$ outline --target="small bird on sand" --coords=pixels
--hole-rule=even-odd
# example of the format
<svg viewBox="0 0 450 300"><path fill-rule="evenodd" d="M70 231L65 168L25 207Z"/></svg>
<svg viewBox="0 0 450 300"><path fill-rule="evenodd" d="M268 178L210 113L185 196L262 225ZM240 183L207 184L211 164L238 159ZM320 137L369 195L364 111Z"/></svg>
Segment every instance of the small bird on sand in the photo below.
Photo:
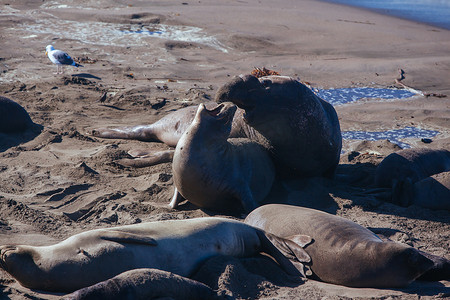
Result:
<svg viewBox="0 0 450 300"><path fill-rule="evenodd" d="M64 72L64 65L71 65L77 67L83 67L83 66L77 63L66 53L60 50L55 50L53 46L52 45L48 45L47 47L46 45L46 54L48 57L53 63L57 65L57 72L54 74L63 74Z"/></svg>

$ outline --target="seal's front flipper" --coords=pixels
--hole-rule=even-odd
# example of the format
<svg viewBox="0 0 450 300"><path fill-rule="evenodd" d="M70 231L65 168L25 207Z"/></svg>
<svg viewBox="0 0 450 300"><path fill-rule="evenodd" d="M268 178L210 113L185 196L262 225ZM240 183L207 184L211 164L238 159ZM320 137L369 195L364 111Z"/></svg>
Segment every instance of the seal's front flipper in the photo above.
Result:
<svg viewBox="0 0 450 300"><path fill-rule="evenodd" d="M303 262L307 263L311 261L309 254L302 248L304 247L312 242L312 237L305 235L296 235L285 238L281 238L271 234L267 234L270 241L287 257L291 259L295 259L303 263Z"/></svg>
<svg viewBox="0 0 450 300"><path fill-rule="evenodd" d="M157 246L157 242L153 238L146 236L131 233L119 231L111 230L105 230L102 234L101 239L115 242L125 244L123 243L139 244L151 246Z"/></svg>
<svg viewBox="0 0 450 300"><path fill-rule="evenodd" d="M174 193L170 203L169 206L173 209L177 208L179 204L180 203L186 199L179 193L177 188L175 186L174 191Z"/></svg>
<svg viewBox="0 0 450 300"><path fill-rule="evenodd" d="M311 237L306 235L294 235L286 238L282 238L269 233L265 233L267 237L274 246L281 252L283 256L290 260L291 263L301 274L304 277L312 275L312 273L309 268L306 264L312 261L309 254L302 248L309 244L313 241Z"/></svg>
<svg viewBox="0 0 450 300"><path fill-rule="evenodd" d="M259 206L257 202L255 200L249 186L244 182L243 182L238 185L240 189L234 193L237 199L239 199L243 208L244 208L245 212L249 213L255 209Z"/></svg>
<svg viewBox="0 0 450 300"><path fill-rule="evenodd" d="M260 238L263 252L271 255L284 270L288 274L292 276L298 280L300 278L310 274L308 273L309 269L302 263L311 261L310 257L302 247L294 242L263 231L257 231ZM298 236L298 239L302 241L302 245L305 242L311 241L311 238L307 236ZM297 259L297 254L301 258Z"/></svg>
<svg viewBox="0 0 450 300"><path fill-rule="evenodd" d="M406 207L412 204L412 201L414 194L413 195L414 187L411 178L407 178L403 180L394 180L392 187L392 203L405 207Z"/></svg>

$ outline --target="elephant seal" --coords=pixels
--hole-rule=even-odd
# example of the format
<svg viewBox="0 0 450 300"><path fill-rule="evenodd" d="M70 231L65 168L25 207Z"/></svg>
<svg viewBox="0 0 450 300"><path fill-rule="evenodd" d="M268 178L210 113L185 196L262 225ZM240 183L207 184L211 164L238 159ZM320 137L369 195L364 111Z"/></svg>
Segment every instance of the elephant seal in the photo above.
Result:
<svg viewBox="0 0 450 300"><path fill-rule="evenodd" d="M229 138L247 138L262 145L269 150L278 174L288 177L294 177L333 176L335 170L339 161L342 144L342 140L339 122L336 112L330 104L317 96L307 87L296 80L283 76L270 76L258 78L251 75L236 77L217 90L215 101L220 103L229 101L233 102L239 107L234 116ZM169 114L153 124L148 125L110 129L97 129L92 131L92 135L105 138L113 138L136 139L144 141L160 141L174 147L193 120L197 107L186 107ZM145 160L140 160L138 166L145 166ZM212 102L207 102L206 107L211 110ZM149 165L156 163L152 160Z"/></svg>
<svg viewBox="0 0 450 300"><path fill-rule="evenodd" d="M175 147L182 135L191 124L196 114L199 105L195 105L182 108L172 112L163 117L154 123L146 125L140 125L128 127L108 128L101 128L92 130L91 135L98 137L112 139L130 139L151 142L161 142L171 147ZM241 121L243 112L236 114L236 119L233 120L230 137L247 137L247 132L252 130L248 128L244 130L240 127L248 127L245 123ZM213 101L203 103L207 109L211 109L217 106L217 103ZM143 153L139 156L145 156L148 153Z"/></svg>
<svg viewBox="0 0 450 300"><path fill-rule="evenodd" d="M239 257L251 256L263 251L270 255L292 276L299 276L301 270L297 265L293 265L284 255L290 255L288 250L283 254L273 246L272 241L284 243L289 241L273 236L239 221L224 218L211 217L203 218L143 223L105 229L97 229L77 234L54 245L40 247L21 245L8 245L0 247L0 266L15 278L19 283L28 288L56 292L71 292L111 278L123 272L140 268L152 268L170 272L188 278L199 266L205 260L216 255L227 255ZM297 252L296 257L303 255L303 261L308 261L309 257L298 242L299 247L291 247ZM301 236L305 245L310 241L309 237Z"/></svg>
<svg viewBox="0 0 450 300"><path fill-rule="evenodd" d="M244 222L280 237L287 237L298 234L308 235L313 239L312 243L305 247L306 252L310 255L311 259L310 267L314 276L320 280L330 283L352 287L392 288L405 286L434 267L433 254L424 255L418 250L406 245L394 242L385 242L369 230L349 220L323 212L307 208L276 204L269 204L258 208L249 214ZM449 262L443 258L435 259L447 271L440 274L448 279Z"/></svg>
<svg viewBox="0 0 450 300"><path fill-rule="evenodd" d="M182 135L191 124L199 107L196 105L182 108L168 114L152 124L113 128L101 128L92 130L91 134L96 137L112 139L130 139L151 142L162 142L171 147L175 147ZM134 151L130 151L131 159L122 159L119 163L127 166L138 167L145 167L161 163L172 161L174 150L167 150L158 152L150 151L140 151L138 155L133 155ZM230 133L230 137L251 137L257 135L252 128L251 128L242 121L242 111L235 114L232 124L232 128ZM217 106L216 102L210 101L203 104L209 109Z"/></svg>
<svg viewBox="0 0 450 300"><path fill-rule="evenodd" d="M438 173L421 180L413 184L409 181L404 181L403 184L397 184L396 187L397 190L393 191L393 202L404 206L415 205L426 208L438 210L441 209L450 210L450 171Z"/></svg>
<svg viewBox="0 0 450 300"><path fill-rule="evenodd" d="M264 138L266 147L270 150L278 173L290 177L294 176L305 177L321 176L332 177L339 161L342 144L342 139L338 117L332 105L320 98L310 89L295 79L284 76L269 76L257 78L251 75L236 77L219 89L216 94L215 101L220 103L226 101L232 102L245 111L243 118L245 122Z"/></svg>
<svg viewBox="0 0 450 300"><path fill-rule="evenodd" d="M236 109L235 105L229 103L220 105L209 111L204 105L200 104L193 122L187 129L180 139L176 147L172 166L174 184L176 188L174 196L170 204L172 208L176 207L180 198L177 194L179 193L186 199L197 206L218 211L231 211L241 206L248 212L259 206L262 200L266 197L270 190L275 177L274 166L266 149L259 144L248 139L238 138L228 138L231 130L232 122Z"/></svg>
<svg viewBox="0 0 450 300"><path fill-rule="evenodd" d="M129 127L122 127L109 129L105 128L94 129L91 133L94 136L104 138L131 139L143 141L158 142L162 142L174 148L181 136L190 124L191 124L198 106L188 106L170 113L154 123L146 125L140 125ZM214 105L212 101L210 105Z"/></svg>
<svg viewBox="0 0 450 300"><path fill-rule="evenodd" d="M174 299L201 300L227 299L225 296L221 297L209 287L203 283L161 270L155 269L136 269L124 272L112 278L79 290L71 294L64 296L63 300L91 300L102 299L115 300L130 299L141 300L169 297Z"/></svg>
<svg viewBox="0 0 450 300"><path fill-rule="evenodd" d="M388 155L378 166L375 175L375 184L379 187L385 187L390 188L394 186L400 181L410 180L412 184L434 174L450 171L450 151L444 149L440 150L436 150L423 148L416 149L412 148L410 149L404 149Z"/></svg>
<svg viewBox="0 0 450 300"><path fill-rule="evenodd" d="M22 132L28 129L34 125L34 124L26 110L20 105L12 100L2 96L0 96L0 132L5 133L13 133Z"/></svg>
<svg viewBox="0 0 450 300"><path fill-rule="evenodd" d="M407 206L413 203L414 194L418 193L417 196L422 197L427 191L425 190L419 191L420 183L417 187L417 191L414 187L415 183L425 179L434 174L450 171L450 151L444 149L438 150L420 148L418 149L406 149L398 151L387 156L378 166L375 173L375 183L377 187L384 188L388 188L392 189L392 196L389 200L394 203L403 206ZM430 179L422 184L430 184L434 182ZM440 185L434 185L437 189ZM417 202L424 204L424 201Z"/></svg>

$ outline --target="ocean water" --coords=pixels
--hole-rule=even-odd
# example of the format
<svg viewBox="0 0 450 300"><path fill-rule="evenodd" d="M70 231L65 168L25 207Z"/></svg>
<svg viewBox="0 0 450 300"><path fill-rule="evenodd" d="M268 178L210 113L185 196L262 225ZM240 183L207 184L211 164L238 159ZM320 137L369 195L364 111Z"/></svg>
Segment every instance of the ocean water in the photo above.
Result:
<svg viewBox="0 0 450 300"><path fill-rule="evenodd" d="M429 24L450 30L450 0L324 0L324 1L348 5L370 9L381 13L415 21Z"/></svg>
<svg viewBox="0 0 450 300"><path fill-rule="evenodd" d="M353 103L363 99L370 101L395 100L407 99L416 96L417 94L411 91L405 89L383 88L356 87L354 88L344 88L316 90L317 95L334 106L343 105L349 103ZM398 145L402 148L411 148L411 146L401 139L415 138L413 139L431 138L440 133L434 130L428 130L415 127L404 127L406 128L401 128L383 131L376 131L372 132L366 131L342 131L342 138L348 140L369 140L373 141L386 139Z"/></svg>
<svg viewBox="0 0 450 300"><path fill-rule="evenodd" d="M410 98L417 95L417 94L405 89L383 88L357 87L353 88L346 88L326 89L322 89L316 92L318 96L327 101L334 106L355 102L362 99L403 99Z"/></svg>
<svg viewBox="0 0 450 300"><path fill-rule="evenodd" d="M405 127L405 128L374 132L360 131L342 131L342 139L353 140L368 140L372 141L383 140L388 140L398 145L403 149L412 147L409 144L400 140L403 139L412 138L416 139L427 138L432 138L436 136L440 132L433 130L429 130L423 129L416 127Z"/></svg>

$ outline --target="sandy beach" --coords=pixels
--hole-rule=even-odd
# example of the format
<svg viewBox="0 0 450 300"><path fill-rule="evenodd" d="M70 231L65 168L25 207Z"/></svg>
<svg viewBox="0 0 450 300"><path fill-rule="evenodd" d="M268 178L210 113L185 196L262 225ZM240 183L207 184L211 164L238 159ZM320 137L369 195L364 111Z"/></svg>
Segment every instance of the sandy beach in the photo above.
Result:
<svg viewBox="0 0 450 300"><path fill-rule="evenodd" d="M400 140L414 148L450 149L450 31L350 7L312 0L240 1L229 0L173 1L95 1L91 0L37 1L3 1L0 7L0 95L13 99L27 110L34 122L43 126L41 134L0 135L0 244L50 245L85 230L144 222L221 215L184 203L177 210L168 207L173 191L171 162L138 169L119 165L116 160L129 157L127 151L134 149L169 149L167 145L129 140L110 140L93 137L89 133L96 128L150 124L176 109L212 100L218 88L236 75L249 73L256 67L264 67L298 79L317 89L358 87L403 88L394 81L399 77L399 68L405 72L401 83L420 92L412 98L395 100L367 99L336 106L342 132L353 131L379 132L412 127L439 132L426 144L419 136ZM387 140L371 141L343 139L343 150L337 174L355 174L353 182L315 178L290 182L294 190L284 200L291 204L315 208L347 218L390 239L450 259L450 212L412 206L405 208L381 201L365 192L374 187L373 177L376 166L389 154L401 148ZM250 266L263 258L221 260L207 262L217 264L216 273L206 274L202 268L194 277L222 293L241 299L438 299L450 297L450 281L415 282L405 289L350 288L309 280L302 284L285 281L276 266L268 275L252 273ZM58 299L60 295L26 289L0 268L0 299ZM65 51L82 64L83 68L65 67L65 75L55 75L56 69L44 53L48 44Z"/></svg>

